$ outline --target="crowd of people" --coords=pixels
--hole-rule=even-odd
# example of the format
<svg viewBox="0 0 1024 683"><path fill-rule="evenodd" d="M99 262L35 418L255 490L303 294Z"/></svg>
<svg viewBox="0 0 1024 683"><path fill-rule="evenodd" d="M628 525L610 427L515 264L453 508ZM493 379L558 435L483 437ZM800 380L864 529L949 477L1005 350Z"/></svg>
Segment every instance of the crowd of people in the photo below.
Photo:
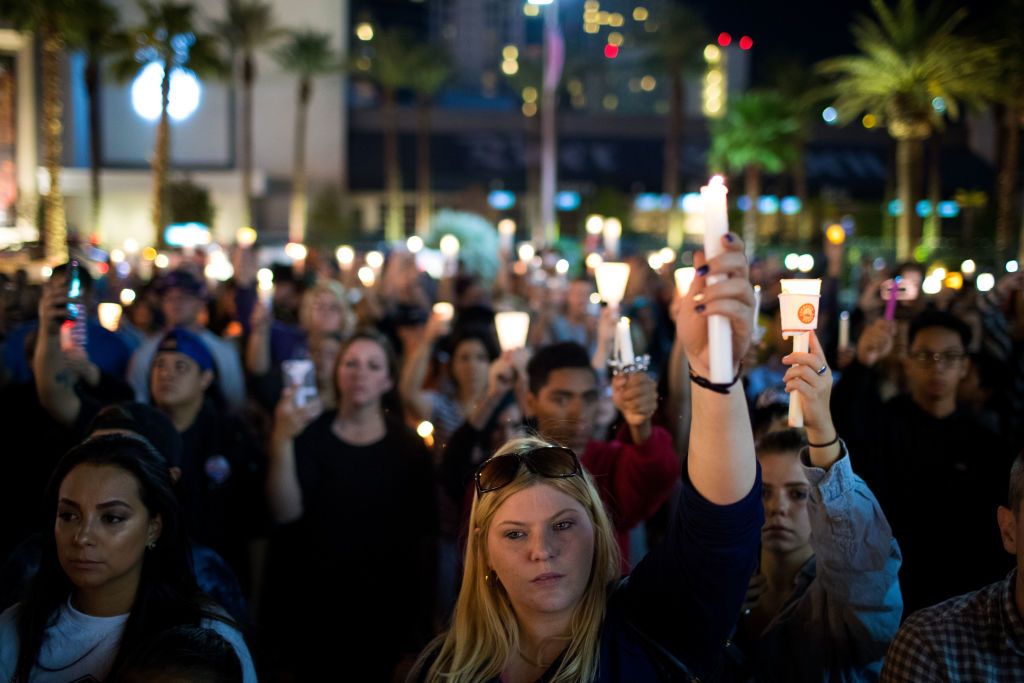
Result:
<svg viewBox="0 0 1024 683"><path fill-rule="evenodd" d="M740 238L729 233L717 258L692 253L696 276L688 292L677 291L671 272L634 257L625 300L612 306L598 300L592 272L569 277L546 251L530 263L502 261L493 281L459 268L435 281L397 246L371 284L313 252L300 262L273 266L273 295L257 281L253 251L237 247L233 280L205 279L201 253L184 253L150 281L92 265L83 252L35 286L21 272L0 288L0 410L5 423L0 499L0 681L498 681L1024 681L1024 273L1007 274L984 294L969 285L926 296L918 264L848 269L832 244L824 261L818 325L806 352L790 351L783 340L778 297L784 270L773 258L747 260ZM732 329L733 381L712 383L707 319L724 315ZM531 313L526 348L501 348L494 312L510 308ZM649 366L615 367L615 340L624 314L636 352L649 356ZM95 306L131 286L136 295L113 330L100 325ZM848 344L839 332L841 303L852 289ZM803 427L788 427L789 403L802 406ZM897 275L909 293L887 307Z"/></svg>

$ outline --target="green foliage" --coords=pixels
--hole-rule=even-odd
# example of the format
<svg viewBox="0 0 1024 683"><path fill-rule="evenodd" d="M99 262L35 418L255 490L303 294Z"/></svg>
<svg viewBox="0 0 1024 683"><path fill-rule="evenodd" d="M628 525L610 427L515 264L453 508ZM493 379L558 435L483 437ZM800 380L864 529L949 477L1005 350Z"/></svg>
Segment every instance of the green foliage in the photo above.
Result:
<svg viewBox="0 0 1024 683"><path fill-rule="evenodd" d="M274 51L274 58L283 69L298 74L302 79L340 70L342 66L336 53L330 45L331 38L329 34L308 29L292 32L288 41Z"/></svg>
<svg viewBox="0 0 1024 683"><path fill-rule="evenodd" d="M200 77L222 77L229 72L228 66L218 48L217 39L210 34L199 32L194 4L186 2L180 3L173 0L160 0L156 2L137 0L144 16L142 23L123 32L118 35L109 68L112 75L121 82L128 82L147 64L156 61L164 65L166 74L176 68L188 69Z"/></svg>
<svg viewBox="0 0 1024 683"><path fill-rule="evenodd" d="M709 165L714 169L737 173L751 167L757 167L769 173L780 173L795 157L794 140L801 126L791 104L776 91L752 91L730 102L726 116L710 122L711 148L709 152Z"/></svg>
<svg viewBox="0 0 1024 683"><path fill-rule="evenodd" d="M337 187L324 187L315 194L309 214L306 237L306 244L324 247L328 247L345 242L349 242L353 239L351 222L346 216Z"/></svg>
<svg viewBox="0 0 1024 683"><path fill-rule="evenodd" d="M164 189L164 200L163 204L165 215L164 225L173 223L196 222L212 227L215 213L215 209L210 199L209 191L205 188L195 184L188 177L178 181L172 181L167 183Z"/></svg>
<svg viewBox="0 0 1024 683"><path fill-rule="evenodd" d="M446 50L442 47L432 43L421 42L411 46L411 61L413 65L413 71L416 76L411 86L421 99L431 99L451 77L452 73L450 58Z"/></svg>
<svg viewBox="0 0 1024 683"><path fill-rule="evenodd" d="M286 30L277 26L273 14L273 4L260 0L227 0L225 20L213 23L213 32L226 42L232 52L250 55L256 50L266 47L287 34Z"/></svg>
<svg viewBox="0 0 1024 683"><path fill-rule="evenodd" d="M119 14L117 9L103 0L80 0L74 4L72 20L65 31L65 36L68 47L74 50L82 51L89 60L99 61L115 48Z"/></svg>
<svg viewBox="0 0 1024 683"><path fill-rule="evenodd" d="M60 35L64 34L75 20L77 3L73 0L0 0L0 17L22 30L41 32L45 30L54 31Z"/></svg>
<svg viewBox="0 0 1024 683"><path fill-rule="evenodd" d="M896 138L922 139L944 126L944 113L933 107L933 100L940 96L945 102L946 112L952 120L957 118L963 105L979 105L995 97L998 91L999 71L997 47L957 33L966 16L966 11L962 9L949 13L936 1L920 12L913 0L899 0L894 10L883 0L872 0L876 18L862 16L852 31L860 54L826 60L818 66L819 72L832 78L840 119L847 122L864 112L872 113L888 126L890 134Z"/></svg>
<svg viewBox="0 0 1024 683"><path fill-rule="evenodd" d="M409 47L417 43L415 37L407 31L399 29L387 29L376 32L372 44L372 52L369 69L363 70L350 68L353 77L366 78L383 90L393 92L397 90L414 87L417 77L416 71L417 57Z"/></svg>
<svg viewBox="0 0 1024 683"><path fill-rule="evenodd" d="M447 210L441 210L433 218L427 244L432 247L437 248L442 237L447 234L454 235L460 242L459 259L465 271L478 276L487 283L493 281L497 274L499 265L499 239L495 227L488 221L477 214Z"/></svg>

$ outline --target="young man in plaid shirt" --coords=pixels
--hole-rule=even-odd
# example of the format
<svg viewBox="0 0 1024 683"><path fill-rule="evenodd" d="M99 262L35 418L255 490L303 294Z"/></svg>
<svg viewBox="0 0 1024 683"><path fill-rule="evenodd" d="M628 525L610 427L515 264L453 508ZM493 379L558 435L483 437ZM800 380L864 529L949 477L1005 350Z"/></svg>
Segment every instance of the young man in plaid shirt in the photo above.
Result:
<svg viewBox="0 0 1024 683"><path fill-rule="evenodd" d="M1004 548L1016 557L1017 565L1006 578L975 592L951 599L917 612L904 623L887 653L881 679L883 683L937 681L1024 682L1024 508L1024 451L1016 459L1010 472L1009 507L998 508L998 520ZM971 562L971 557L950 557L950 562Z"/></svg>

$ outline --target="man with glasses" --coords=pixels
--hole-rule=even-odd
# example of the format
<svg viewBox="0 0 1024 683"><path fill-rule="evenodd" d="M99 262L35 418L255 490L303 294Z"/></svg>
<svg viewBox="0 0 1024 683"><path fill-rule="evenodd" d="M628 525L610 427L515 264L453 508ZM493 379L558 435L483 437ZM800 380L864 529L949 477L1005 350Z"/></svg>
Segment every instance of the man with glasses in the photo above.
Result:
<svg viewBox="0 0 1024 683"><path fill-rule="evenodd" d="M895 325L882 319L865 329L857 344L857 358L846 370L833 393L832 409L840 433L848 435L850 450L858 460L858 471L875 491L905 556L900 582L904 592L905 614L999 578L1007 569L993 513L1004 497L1003 482L1011 457L1007 444L972 415L957 406L957 389L969 371L970 328L951 313L930 310L917 315L910 323L907 354L902 363L907 389L884 402L874 367L894 351Z"/></svg>

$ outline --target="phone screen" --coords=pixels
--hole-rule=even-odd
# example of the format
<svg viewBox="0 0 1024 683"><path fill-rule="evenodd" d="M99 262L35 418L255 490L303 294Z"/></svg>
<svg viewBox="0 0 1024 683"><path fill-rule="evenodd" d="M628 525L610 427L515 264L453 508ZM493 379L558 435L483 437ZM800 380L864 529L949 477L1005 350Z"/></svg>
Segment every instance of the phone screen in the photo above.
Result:
<svg viewBox="0 0 1024 683"><path fill-rule="evenodd" d="M296 406L302 407L317 397L317 389L314 364L311 359L293 359L282 362L283 379L285 387L295 389L294 399Z"/></svg>

